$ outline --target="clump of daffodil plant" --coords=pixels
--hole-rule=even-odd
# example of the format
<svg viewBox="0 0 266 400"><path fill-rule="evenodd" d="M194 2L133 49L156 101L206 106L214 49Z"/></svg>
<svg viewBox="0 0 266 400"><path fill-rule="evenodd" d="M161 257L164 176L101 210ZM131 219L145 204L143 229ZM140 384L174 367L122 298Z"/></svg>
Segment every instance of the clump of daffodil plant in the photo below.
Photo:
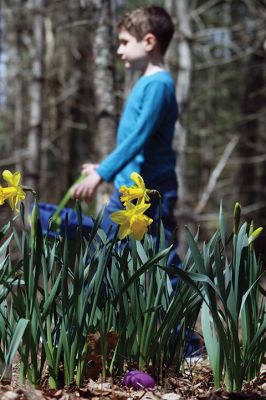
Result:
<svg viewBox="0 0 266 400"><path fill-rule="evenodd" d="M151 205L149 195L152 191L146 188L143 178L137 173L133 172L130 177L134 184L130 188L124 185L118 190L122 195L120 199L126 209L118 211L111 214L111 219L120 226L118 234L120 239L124 239L126 236L131 235L137 240L143 240L144 234L148 232L148 227L153 221L153 219L144 214L148 210ZM136 200L136 204L132 202Z"/></svg>
<svg viewBox="0 0 266 400"><path fill-rule="evenodd" d="M31 218L31 227L25 224L13 224L13 219L0 228L0 255L1 265L0 278L2 286L0 304L2 325L7 328L0 330L0 366L5 365L5 371L0 373L0 380L10 370L15 356L19 359L19 381L23 384L27 378L33 385L37 385L48 371L50 388L55 389L63 385L68 386L74 383L79 386L90 377L90 372L95 373L91 364L94 358L88 336L100 335L99 359L101 359L102 379L109 373L123 374L124 366L138 365L139 370L153 364L153 376L163 376L172 365L181 365L185 344L181 337L188 327L194 326L202 299L194 290L183 286L174 291L170 283L168 273L164 269L170 249L166 247L163 233L159 236L158 247L146 233L153 220L145 215L151 204L153 191L146 188L143 180L136 172L131 175L133 187L122 186L120 191L124 209L113 214L113 220L119 223L121 239L130 234L134 239L122 246L117 246L117 237L109 238L101 228L102 212L95 218L93 227L88 236L83 235L84 219L80 206L76 204L77 222L74 239L68 235L68 213L65 219L65 232L61 229L58 235L50 236L48 230L43 229L40 204L35 200ZM4 171L3 176L5 182L0 190L0 205L9 202L14 211L20 209L23 218L24 210L18 204L25 199L28 189L21 185L21 173ZM60 212L71 196L72 186L62 200L52 218L62 220ZM108 339L111 332L115 350L110 352ZM182 327L177 333L176 326Z"/></svg>
<svg viewBox="0 0 266 400"><path fill-rule="evenodd" d="M182 269L166 267L170 246L166 249L163 229L158 232L158 245L146 233L153 220L145 214L151 205L153 193L160 197L159 193L146 188L142 177L133 172L131 178L134 184L130 187L122 186L120 192L124 209L113 213L112 220L119 224L119 235L121 239L129 235L133 237L125 246L118 246L116 235L110 239L101 228L102 212L97 216L88 238L82 234L83 222L81 209L77 204L78 223L74 242L65 235L58 234L52 239L42 231L39 205L35 199L30 231L26 224L13 225L13 219L0 228L1 292L0 300L1 316L0 342L0 368L3 364L6 370L0 372L0 379L10 370L15 356L19 358L19 380L24 385L26 378L34 385L38 385L49 372L49 384L52 389L75 384L80 387L90 377L90 372L95 373L93 348L87 337L99 337L99 358L102 364L102 381L108 373L122 375L125 366L130 369L137 364L139 371L149 367L154 378L164 379L172 371L181 367L187 344L187 332L193 331L201 308L202 331L213 372L215 386L225 385L230 389L239 391L244 380L249 381L256 376L264 359L266 323L265 290L261 287L262 263L256 258L254 243L262 228L254 229L253 225L240 224L241 211L239 203L235 206L233 232L227 228L225 217L221 207L218 227L210 241L203 244L186 228L189 250L184 260ZM22 174L5 170L2 175L5 182L0 188L0 205L6 202L16 211L30 189L20 184ZM172 287L169 274L182 278L185 284L178 285L178 290ZM110 351L108 337L113 337L114 350ZM60 204L65 204L71 193L71 187Z"/></svg>
<svg viewBox="0 0 266 400"><path fill-rule="evenodd" d="M176 270L177 274L200 294L204 300L201 311L201 327L206 348L213 372L215 388L224 386L230 391L240 391L244 381L250 381L258 376L265 356L266 342L266 296L262 284L265 273L261 258L257 258L254 246L254 242L261 232L263 227L254 228L253 222L248 226L247 222L241 223L241 207L239 203L235 204L233 216L233 232L228 230L228 224L221 202L218 228L209 242L199 243L198 235L194 236L187 227L186 234L191 256L190 262L194 263L195 268L192 275L189 271Z"/></svg>

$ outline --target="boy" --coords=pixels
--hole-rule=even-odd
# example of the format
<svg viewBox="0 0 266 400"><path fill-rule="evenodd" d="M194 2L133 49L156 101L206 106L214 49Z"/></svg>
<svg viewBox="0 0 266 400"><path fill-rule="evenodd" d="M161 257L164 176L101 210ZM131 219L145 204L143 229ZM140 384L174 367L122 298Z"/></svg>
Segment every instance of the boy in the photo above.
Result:
<svg viewBox="0 0 266 400"><path fill-rule="evenodd" d="M147 188L158 190L162 196L162 207L163 221L168 242L175 227L173 212L177 196L177 181L175 171L175 154L171 147L176 119L178 114L174 82L164 66L164 55L173 36L174 28L172 21L168 13L162 8L156 5L140 8L126 14L118 26L120 44L117 53L124 63L126 69L139 70L142 74L132 90L127 101L119 124L116 147L107 158L99 164L83 164L82 172L89 175L74 189L73 198L82 199L89 202L102 181L114 181L115 190L106 208L103 223L103 228L106 232L110 226L115 224L109 218L111 213L123 208L120 199L119 188L123 185L130 186L134 183L130 179L131 172L137 172L142 176ZM149 209L149 216L156 221L158 214L158 206ZM179 262L178 256L173 252L171 261ZM154 236L156 229L152 223Z"/></svg>

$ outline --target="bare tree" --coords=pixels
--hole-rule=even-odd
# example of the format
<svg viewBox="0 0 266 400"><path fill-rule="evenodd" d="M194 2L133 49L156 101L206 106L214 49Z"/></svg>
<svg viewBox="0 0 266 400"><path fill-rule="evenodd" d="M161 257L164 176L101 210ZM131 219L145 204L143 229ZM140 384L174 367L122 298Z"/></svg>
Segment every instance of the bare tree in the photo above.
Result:
<svg viewBox="0 0 266 400"><path fill-rule="evenodd" d="M176 92L179 109L179 117L175 132L174 145L178 153L177 164L177 172L179 188L178 193L178 213L179 239L179 254L183 257L186 251L186 245L183 226L191 219L192 211L188 201L187 188L187 180L186 176L187 172L186 157L187 135L187 128L188 110L191 82L192 66L191 41L192 35L188 5L186 0L167 0L166 6L169 11L177 20L177 30L176 37L174 42L177 46L177 51L172 47L170 51L168 60L169 64L176 64L173 59L177 56L178 66L176 81Z"/></svg>
<svg viewBox="0 0 266 400"><path fill-rule="evenodd" d="M239 191L241 195L243 205L243 209L249 219L254 221L257 226L266 226L266 204L265 197L266 193L265 186L266 172L265 147L266 143L265 128L265 89L265 76L264 72L265 64L265 52L262 45L256 53L251 56L246 71L246 85L243 100L243 112L248 117L242 127L242 131L241 140L238 153L242 161L239 170ZM256 242L260 253L263 255L264 262L266 262L266 257L265 244L266 234L264 231ZM257 155L262 155L259 159ZM259 162L255 162L257 157Z"/></svg>
<svg viewBox="0 0 266 400"><path fill-rule="evenodd" d="M110 151L114 146L117 125L116 116L116 109L114 67L114 51L112 25L112 13L111 0L93 0L93 7L94 28L93 37L94 71L93 75L95 96L95 106L97 129L95 136L96 148L101 161ZM101 207L102 197L107 189L104 185L98 195L98 206Z"/></svg>
<svg viewBox="0 0 266 400"><path fill-rule="evenodd" d="M27 153L26 172L25 176L27 185L38 191L39 187L41 151L41 145L43 125L43 112L44 90L44 56L45 52L44 29L44 20L45 0L34 0L33 7L33 39L31 45L30 52L32 56L32 80L30 86L30 112L29 131L27 139Z"/></svg>
<svg viewBox="0 0 266 400"><path fill-rule="evenodd" d="M25 27L26 23L21 0L17 0L15 4L6 3L2 5L1 12L1 44L2 48L1 61L1 119L6 137L4 143L5 154L1 158L1 165L9 168L22 171L26 156L22 149L24 145L24 133L26 117L23 107L23 104L27 98L27 91L25 91L25 72L27 69L24 54L25 46L23 42L25 38Z"/></svg>
<svg viewBox="0 0 266 400"><path fill-rule="evenodd" d="M23 100L22 102L23 94L23 86L22 81L23 79L21 71L22 71L21 52L22 47L21 32L22 16L21 7L21 1L15 15L13 17L14 23L14 27L15 45L13 49L14 61L14 94L15 92L14 104L14 156L16 167L15 169L21 171L23 166L21 158L21 148L23 148ZM16 18L19 14L20 18Z"/></svg>

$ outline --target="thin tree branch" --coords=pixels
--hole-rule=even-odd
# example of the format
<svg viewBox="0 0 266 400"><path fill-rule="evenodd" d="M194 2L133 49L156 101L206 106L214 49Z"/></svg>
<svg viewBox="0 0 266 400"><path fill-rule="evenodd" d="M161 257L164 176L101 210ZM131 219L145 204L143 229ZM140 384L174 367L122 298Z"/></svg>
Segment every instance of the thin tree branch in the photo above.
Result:
<svg viewBox="0 0 266 400"><path fill-rule="evenodd" d="M237 144L239 140L239 136L233 136L232 138L225 148L225 149L218 163L210 176L209 181L198 203L195 208L195 213L197 214L202 212L206 205L210 197L223 170L230 156Z"/></svg>
<svg viewBox="0 0 266 400"><path fill-rule="evenodd" d="M257 156L242 158L236 158L231 160L230 159L228 163L231 164L250 164L261 163L265 161L266 161L266 154L257 155Z"/></svg>
<svg viewBox="0 0 266 400"><path fill-rule="evenodd" d="M257 211L266 207L266 203L265 201L261 201L256 203L241 207L241 213L245 216L252 212ZM216 221L217 219L217 213L205 213L203 214L199 214L195 216L195 218L197 222L201 222ZM225 217L227 218L231 216L231 212L227 211L227 213L225 210Z"/></svg>
<svg viewBox="0 0 266 400"><path fill-rule="evenodd" d="M25 162L27 160L28 156L28 155L27 151L23 151L22 153L21 150L19 155L14 155L10 157L5 158L0 160L0 167L6 167L15 165L19 163Z"/></svg>
<svg viewBox="0 0 266 400"><path fill-rule="evenodd" d="M201 14L203 14L211 8L214 7L220 3L221 3L221 0L211 0L206 2L202 5L190 12L192 17L199 16Z"/></svg>
<svg viewBox="0 0 266 400"><path fill-rule="evenodd" d="M243 52L240 54L230 58L231 59L224 59L216 61L212 61L208 63L198 65L193 68L197 71L203 70L211 68L218 67L233 63L246 58L248 57L255 52L254 49L250 49Z"/></svg>

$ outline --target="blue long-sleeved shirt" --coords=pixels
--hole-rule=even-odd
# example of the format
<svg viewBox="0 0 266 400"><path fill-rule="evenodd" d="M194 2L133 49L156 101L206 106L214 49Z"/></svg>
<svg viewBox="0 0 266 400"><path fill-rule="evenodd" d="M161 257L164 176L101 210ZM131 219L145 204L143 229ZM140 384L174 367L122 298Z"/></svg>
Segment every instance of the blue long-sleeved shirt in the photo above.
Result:
<svg viewBox="0 0 266 400"><path fill-rule="evenodd" d="M174 128L178 113L174 82L170 74L166 71L162 71L146 76L142 76L135 84L128 98L118 127L117 142L116 147L104 161L102 161L97 170L100 176L106 181L114 181L115 187L118 189L123 185L131 186L130 174L134 171L139 173L143 178L148 187L156 187L156 183L174 174L175 168L175 154L172 148L172 141L174 133Z"/></svg>

